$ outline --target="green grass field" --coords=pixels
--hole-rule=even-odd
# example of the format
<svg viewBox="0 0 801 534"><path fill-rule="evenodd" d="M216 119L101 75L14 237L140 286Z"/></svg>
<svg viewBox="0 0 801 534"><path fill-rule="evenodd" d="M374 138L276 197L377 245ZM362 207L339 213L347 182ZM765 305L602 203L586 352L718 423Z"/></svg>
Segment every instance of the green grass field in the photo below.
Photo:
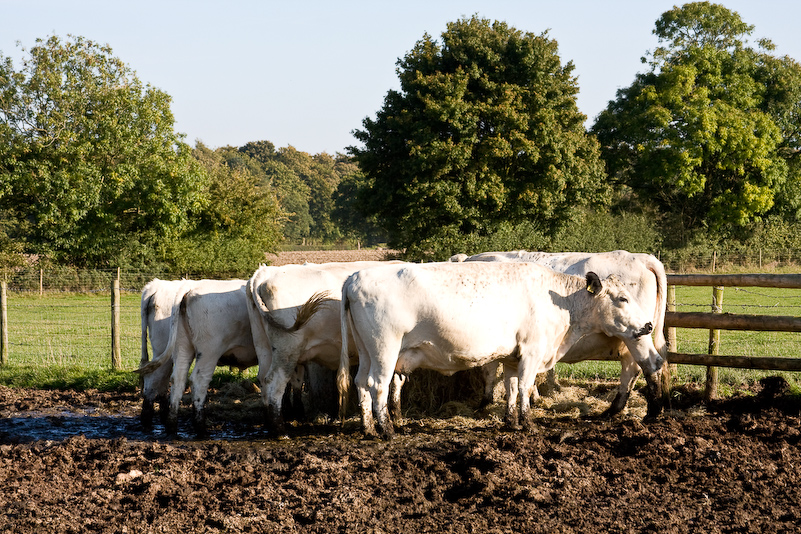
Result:
<svg viewBox="0 0 801 534"><path fill-rule="evenodd" d="M111 353L111 299L108 291L89 294L47 293L43 296L29 293L9 293L7 307L8 323L8 363L0 368L0 384L18 387L117 390L133 390L138 386L139 376L131 372L138 367L141 355L140 293L122 293L120 311L122 370L112 372ZM225 380L228 375L238 377L240 373L219 369L217 380Z"/></svg>
<svg viewBox="0 0 801 534"><path fill-rule="evenodd" d="M108 292L89 294L72 294L50 293L43 296L27 293L10 293L8 297L8 363L0 369L0 383L15 386L54 388L61 387L82 389L96 387L101 389L134 388L139 379L129 371L138 367L140 330L139 307L139 294L123 294L121 300L121 338L123 371L111 372L111 300Z"/></svg>
<svg viewBox="0 0 801 534"><path fill-rule="evenodd" d="M121 306L122 371L111 371L111 300L107 291L89 294L73 294L51 293L43 296L27 293L10 293L8 300L9 341L8 363L0 369L0 384L19 387L84 389L93 388L104 390L120 389L134 390L138 383L138 376L130 371L138 367L140 356L140 294L123 292ZM801 290L762 288L725 288L722 308L725 312L764 315L801 316ZM720 353L730 355L792 357L801 358L801 333L723 331L721 335ZM764 376L781 374L797 390L801 389L801 373L744 370L720 368L720 394L726 395L752 384ZM559 377L577 380L618 380L620 367L617 362L593 362L557 365ZM679 286L676 291L677 311L710 311L712 288ZM678 345L673 351L687 353L707 353L709 341L709 330L693 329L679 329L677 333ZM707 367L679 365L674 383L704 383ZM214 378L217 382L240 377L239 373L220 368ZM257 372L252 368L245 375L253 378Z"/></svg>

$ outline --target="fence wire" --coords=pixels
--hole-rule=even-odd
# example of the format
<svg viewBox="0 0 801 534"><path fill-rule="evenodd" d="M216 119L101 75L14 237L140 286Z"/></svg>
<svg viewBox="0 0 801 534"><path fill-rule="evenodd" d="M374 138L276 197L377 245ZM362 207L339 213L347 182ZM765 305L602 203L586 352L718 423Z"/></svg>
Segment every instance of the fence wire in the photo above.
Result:
<svg viewBox="0 0 801 534"><path fill-rule="evenodd" d="M10 362L23 365L79 365L91 368L107 368L111 366L111 304L109 295L88 294L84 295L46 295L42 297L11 293L8 297L7 307L8 321L8 353ZM120 308L120 341L123 360L123 369L132 369L138 365L140 352L140 310L138 293L122 296Z"/></svg>

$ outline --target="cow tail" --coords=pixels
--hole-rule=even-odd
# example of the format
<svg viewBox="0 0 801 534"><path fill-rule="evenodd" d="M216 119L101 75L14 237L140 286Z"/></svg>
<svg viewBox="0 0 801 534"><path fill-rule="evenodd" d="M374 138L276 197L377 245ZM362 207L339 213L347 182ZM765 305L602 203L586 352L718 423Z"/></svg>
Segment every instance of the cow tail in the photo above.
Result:
<svg viewBox="0 0 801 534"><path fill-rule="evenodd" d="M667 280L664 266L661 261L650 255L647 267L654 275L657 283L657 305L655 322L654 327L654 341L655 347L664 360L667 361L668 348L664 330L665 324L665 315L667 307Z"/></svg>
<svg viewBox="0 0 801 534"><path fill-rule="evenodd" d="M170 335L167 345L162 353L156 356L150 361L141 365L134 372L143 376L154 372L171 359L175 346L178 335L179 322L184 321L186 310L186 303L187 293L179 293L180 300L173 305L173 310L170 317Z"/></svg>
<svg viewBox="0 0 801 534"><path fill-rule="evenodd" d="M263 308L261 308L262 315L269 325L273 328L289 333L297 332L301 328L318 312L320 308L328 302L333 300L329 295L329 291L321 291L313 295L303 304L299 306L294 324L290 326L283 325L275 319L271 313Z"/></svg>
<svg viewBox="0 0 801 534"><path fill-rule="evenodd" d="M254 303L260 314L264 314L269 312L259 291L260 285L256 278L258 274L258 271L254 276L249 279L246 286L246 292L249 298Z"/></svg>
<svg viewBox="0 0 801 534"><path fill-rule="evenodd" d="M146 364L150 359L148 348L148 318L150 314L150 310L153 304L152 301L154 295L152 293L146 297L142 299L141 304L141 351L140 366ZM147 290L147 286L146 288L143 292Z"/></svg>
<svg viewBox="0 0 801 534"><path fill-rule="evenodd" d="M340 362L337 374L337 386L339 397L339 414L342 426L346 418L350 384L350 363L348 342L349 336L350 310L350 305L347 294L350 278L343 284L342 297L340 304L341 343Z"/></svg>

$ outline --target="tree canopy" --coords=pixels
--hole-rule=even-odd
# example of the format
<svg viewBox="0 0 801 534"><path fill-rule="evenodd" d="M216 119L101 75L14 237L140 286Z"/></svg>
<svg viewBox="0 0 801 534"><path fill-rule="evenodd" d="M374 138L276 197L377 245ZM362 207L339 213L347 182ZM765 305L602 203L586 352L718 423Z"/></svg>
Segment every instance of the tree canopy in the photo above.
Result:
<svg viewBox="0 0 801 534"><path fill-rule="evenodd" d="M584 131L585 116L578 111L575 98L578 91L572 63L561 65L556 42L545 35L524 34L502 22L492 22L475 16L448 24L439 43L426 34L398 64L400 90L390 90L375 118L366 118L354 134L364 147L348 147L366 177L359 185L357 206L363 216L379 221L389 237L390 246L403 247L416 256L440 248L439 257L450 252L444 243L463 243L472 236L486 236L524 221L544 233L552 233L580 215L586 206L605 206L609 198L596 141Z"/></svg>
<svg viewBox="0 0 801 534"><path fill-rule="evenodd" d="M790 171L789 158L798 148L797 121L788 121L788 114L798 116L798 63L788 58L775 58L768 53L774 47L768 40L760 40L758 50L747 46L753 27L743 22L738 14L716 4L696 1L663 13L653 30L661 45L643 61L649 63L651 71L637 75L633 84L618 91L617 96L599 116L592 130L598 136L611 178L643 205L653 205L672 221L673 236L683 240L695 230L705 229L732 234L742 234L749 226L772 211L781 197L787 209L797 196L796 178Z"/></svg>
<svg viewBox="0 0 801 534"><path fill-rule="evenodd" d="M264 260L264 252L274 250L281 239L283 213L272 186L245 154L242 162L225 160L225 151L212 151L200 143L194 150L183 142L183 136L175 132L168 94L140 82L132 70L112 54L110 48L76 36L63 41L55 36L39 41L26 55L17 71L10 58L0 56L0 244L3 262L16 253L34 253L55 262L90 267L116 266L169 268L187 272L246 272Z"/></svg>
<svg viewBox="0 0 801 534"><path fill-rule="evenodd" d="M214 151L199 142L193 152L208 178L208 187L204 194L206 201L201 209L190 214L194 224L191 229L165 247L169 265L181 272L249 272L264 261L264 253L275 251L282 238L282 220L284 216L273 189L267 184L247 165L234 165L226 158L233 150L227 147Z"/></svg>
<svg viewBox="0 0 801 534"><path fill-rule="evenodd" d="M156 246L158 241L178 234L191 226L186 214L202 205L203 176L183 139L174 132L169 95L142 83L122 61L112 56L111 49L80 37L63 40L53 36L31 48L17 71L9 57L0 57L0 208L7 225L6 233L26 243L25 248L79 265L100 265L113 260L134 241Z"/></svg>
<svg viewBox="0 0 801 534"><path fill-rule="evenodd" d="M333 217L335 192L341 181L359 170L347 157L340 155L333 157L325 153L313 155L298 150L291 146L276 149L272 142L266 141L248 142L237 150L240 156L249 158L250 164L258 168L257 173L263 177L264 182L274 189L285 215L284 230L284 237L291 242L302 242L307 239L329 242L341 239L345 237Z"/></svg>

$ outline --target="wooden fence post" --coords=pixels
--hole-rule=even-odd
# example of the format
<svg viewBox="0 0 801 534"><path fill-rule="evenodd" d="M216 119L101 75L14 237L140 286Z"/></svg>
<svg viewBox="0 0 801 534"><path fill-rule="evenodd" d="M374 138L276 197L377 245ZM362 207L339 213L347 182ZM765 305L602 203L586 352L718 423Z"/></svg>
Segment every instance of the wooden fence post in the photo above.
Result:
<svg viewBox="0 0 801 534"><path fill-rule="evenodd" d="M111 300L112 316L111 330L112 334L112 347L111 351L112 361L112 370L117 371L121 369L120 327L120 272L118 267L116 278L112 282Z"/></svg>
<svg viewBox="0 0 801 534"><path fill-rule="evenodd" d="M8 362L8 331L7 308L7 282L4 280L0 282L0 329L2 333L0 336L0 365L6 365Z"/></svg>
<svg viewBox="0 0 801 534"><path fill-rule="evenodd" d="M718 389L718 368L709 366L707 369L705 393L705 400L710 401L717 397ZM718 314L722 313L723 297L723 292L724 288L721 286L714 286L713 292L712 312ZM708 355L719 355L720 335L720 329L710 330L709 339L709 346Z"/></svg>
<svg viewBox="0 0 801 534"><path fill-rule="evenodd" d="M677 365L669 365L667 358L663 366L662 379L662 393L663 397L668 397L672 388L672 376L677 368ZM665 326L665 336L668 346L668 351L676 352L677 348L677 334L676 327L669 327ZM676 308L676 297L675 293L676 289L676 285L669 285L667 289L667 312L675 312Z"/></svg>

